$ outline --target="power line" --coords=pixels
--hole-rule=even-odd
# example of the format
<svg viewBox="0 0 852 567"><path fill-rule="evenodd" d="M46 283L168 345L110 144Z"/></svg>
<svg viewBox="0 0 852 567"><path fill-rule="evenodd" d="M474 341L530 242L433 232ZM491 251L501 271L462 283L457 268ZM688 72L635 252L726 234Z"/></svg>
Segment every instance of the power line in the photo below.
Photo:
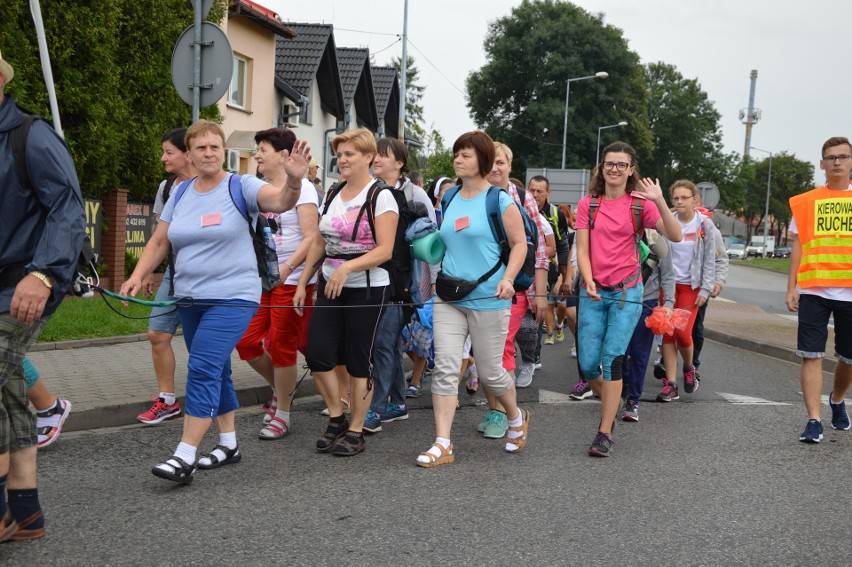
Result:
<svg viewBox="0 0 852 567"><path fill-rule="evenodd" d="M454 88L461 94L465 95L466 93L451 81L435 64L431 62L427 56L415 45L414 45L409 38L408 42L439 74ZM407 62L402 63L407 65Z"/></svg>
<svg viewBox="0 0 852 567"><path fill-rule="evenodd" d="M400 37L400 34L396 34L387 32L377 32L364 30L360 30L344 28L335 28L336 31L343 31L366 34L391 36Z"/></svg>
<svg viewBox="0 0 852 567"><path fill-rule="evenodd" d="M394 41L390 44L384 48L380 50L371 52L371 55L376 55L383 52L392 47L403 40L400 36L399 38Z"/></svg>

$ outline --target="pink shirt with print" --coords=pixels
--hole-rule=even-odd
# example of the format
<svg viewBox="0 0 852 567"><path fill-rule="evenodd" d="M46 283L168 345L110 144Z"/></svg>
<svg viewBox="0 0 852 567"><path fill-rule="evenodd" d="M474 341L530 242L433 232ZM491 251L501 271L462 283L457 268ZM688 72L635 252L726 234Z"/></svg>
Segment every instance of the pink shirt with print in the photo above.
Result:
<svg viewBox="0 0 852 567"><path fill-rule="evenodd" d="M639 259L636 247L633 226L632 196L627 194L616 199L609 200L604 197L597 212L594 229L589 230L589 238L590 244L589 253L593 277L598 284L605 286L616 286L639 271ZM655 228L657 222L661 217L655 204L638 195L643 203L642 224L644 228ZM578 203L575 229L589 229L589 216L591 196L587 195ZM637 279L626 286L632 288L642 280Z"/></svg>

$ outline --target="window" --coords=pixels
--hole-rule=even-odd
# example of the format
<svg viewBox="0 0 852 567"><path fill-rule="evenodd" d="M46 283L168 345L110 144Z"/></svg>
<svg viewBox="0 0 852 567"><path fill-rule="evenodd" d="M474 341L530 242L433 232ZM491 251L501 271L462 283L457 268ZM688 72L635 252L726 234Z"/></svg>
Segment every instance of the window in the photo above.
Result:
<svg viewBox="0 0 852 567"><path fill-rule="evenodd" d="M247 90L248 68L248 61L240 56L234 55L233 60L234 62L232 79L229 91L228 104L244 109L247 109Z"/></svg>

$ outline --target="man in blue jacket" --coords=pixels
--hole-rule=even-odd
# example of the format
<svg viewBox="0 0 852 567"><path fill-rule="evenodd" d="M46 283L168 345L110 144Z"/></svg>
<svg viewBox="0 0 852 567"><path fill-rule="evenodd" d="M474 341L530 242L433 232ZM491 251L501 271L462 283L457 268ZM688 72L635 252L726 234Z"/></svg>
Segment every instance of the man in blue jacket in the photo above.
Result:
<svg viewBox="0 0 852 567"><path fill-rule="evenodd" d="M14 69L0 55L0 389L2 393L0 407L0 541L37 539L44 536L44 522L36 485L36 461L37 439L34 415L29 407L22 363L27 350L36 339L70 287L85 234L85 218L80 188L72 159L63 141L49 124L41 120L34 121L27 137L23 159L29 184L20 174L11 143L12 134L23 123L23 115L11 97L5 94L5 87L14 78Z"/></svg>

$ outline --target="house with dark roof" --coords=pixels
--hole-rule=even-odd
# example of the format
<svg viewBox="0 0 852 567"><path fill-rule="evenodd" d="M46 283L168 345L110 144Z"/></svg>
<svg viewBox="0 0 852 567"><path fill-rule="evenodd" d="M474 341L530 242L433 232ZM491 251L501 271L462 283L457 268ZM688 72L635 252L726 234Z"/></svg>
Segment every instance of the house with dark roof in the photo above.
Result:
<svg viewBox="0 0 852 567"><path fill-rule="evenodd" d="M399 127L400 93L398 73L394 67L371 67L371 72L376 104L378 123L377 134L381 137L398 137Z"/></svg>
<svg viewBox="0 0 852 567"><path fill-rule="evenodd" d="M374 88L369 60L369 50L365 48L337 48L338 65L344 97L344 104L347 109L347 129L362 127L374 132L378 131L378 120Z"/></svg>
<svg viewBox="0 0 852 567"><path fill-rule="evenodd" d="M226 166L229 170L241 173L253 172L255 168L250 156L255 146L254 136L257 131L275 127L278 119L276 91L270 77L274 76L276 63L276 40L296 37L296 31L280 22L275 12L252 0L230 0L228 14L222 26L232 46L234 68L230 87L227 93L219 102L226 139Z"/></svg>

